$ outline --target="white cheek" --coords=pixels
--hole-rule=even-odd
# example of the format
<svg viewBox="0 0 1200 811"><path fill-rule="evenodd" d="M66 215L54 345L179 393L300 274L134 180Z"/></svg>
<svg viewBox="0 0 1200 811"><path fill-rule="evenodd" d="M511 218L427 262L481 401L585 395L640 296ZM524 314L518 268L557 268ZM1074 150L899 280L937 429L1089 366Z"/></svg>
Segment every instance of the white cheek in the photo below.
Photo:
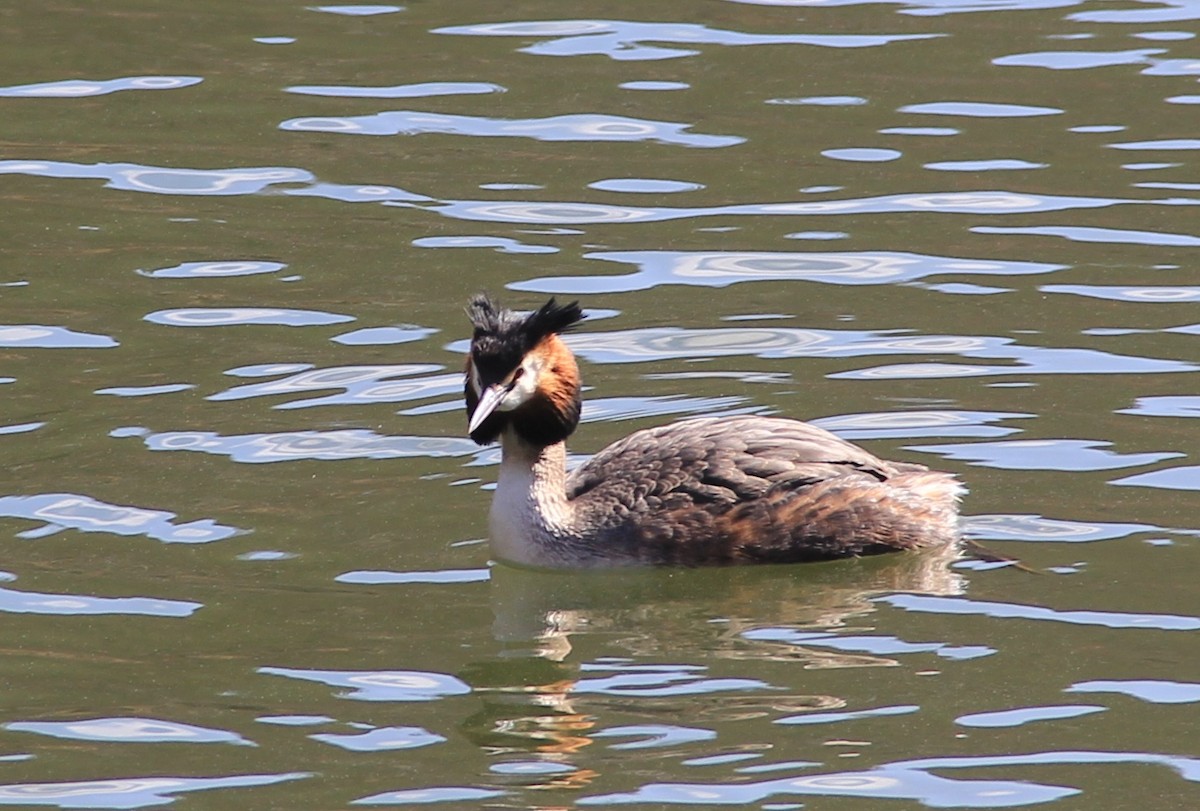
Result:
<svg viewBox="0 0 1200 811"><path fill-rule="evenodd" d="M523 362L524 371L514 387L503 399L497 409L501 411L513 411L531 399L537 390L538 378L543 365L540 359L530 358Z"/></svg>

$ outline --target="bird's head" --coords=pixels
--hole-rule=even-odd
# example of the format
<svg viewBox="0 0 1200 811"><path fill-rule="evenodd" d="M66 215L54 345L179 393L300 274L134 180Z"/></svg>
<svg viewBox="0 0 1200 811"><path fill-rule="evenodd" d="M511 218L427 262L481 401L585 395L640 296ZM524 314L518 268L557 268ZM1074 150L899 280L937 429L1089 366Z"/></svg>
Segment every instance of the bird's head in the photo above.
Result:
<svg viewBox="0 0 1200 811"><path fill-rule="evenodd" d="M534 312L525 314L502 308L483 293L472 298L466 310L474 329L466 366L464 391L469 422L468 433L477 444L484 445L495 441L506 426L511 425L522 439L537 446L547 446L565 440L578 424L581 404L579 372L574 356L559 336L585 317L577 301L559 306L553 298Z"/></svg>

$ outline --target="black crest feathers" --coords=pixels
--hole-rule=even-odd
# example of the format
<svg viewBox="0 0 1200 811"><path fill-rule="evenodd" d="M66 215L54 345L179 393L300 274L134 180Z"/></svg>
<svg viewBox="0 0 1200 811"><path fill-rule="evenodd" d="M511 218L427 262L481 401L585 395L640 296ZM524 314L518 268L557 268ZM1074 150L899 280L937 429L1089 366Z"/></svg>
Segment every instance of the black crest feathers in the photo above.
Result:
<svg viewBox="0 0 1200 811"><path fill-rule="evenodd" d="M471 349L472 362L488 384L512 371L520 362L523 356L549 335L565 332L585 317L577 301L559 306L553 298L537 310L525 315L500 307L485 294L478 294L469 301L466 311L474 327Z"/></svg>
<svg viewBox="0 0 1200 811"><path fill-rule="evenodd" d="M560 305L552 298L537 310L524 316L500 306L485 294L478 294L469 301L466 311L475 329L475 339L490 336L506 342L518 342L526 352L548 335L565 332L585 317L577 301Z"/></svg>

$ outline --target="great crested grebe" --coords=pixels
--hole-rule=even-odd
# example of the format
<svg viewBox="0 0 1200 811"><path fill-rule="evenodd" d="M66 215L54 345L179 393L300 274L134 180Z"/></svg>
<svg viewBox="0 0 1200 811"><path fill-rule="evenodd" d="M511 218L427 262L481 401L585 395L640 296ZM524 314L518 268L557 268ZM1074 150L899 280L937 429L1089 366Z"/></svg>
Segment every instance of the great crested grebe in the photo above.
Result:
<svg viewBox="0 0 1200 811"><path fill-rule="evenodd" d="M578 425L581 407L580 380L575 358L559 335L584 318L578 302L560 305L553 299L529 315L502 308L482 293L471 300L466 310L474 327L464 383L470 437L480 445L501 441L501 466L490 514L490 539L493 552L500 560L540 567L570 568L633 565L707 565L825 560L947 544L959 538L957 500L965 490L953 476L915 464L884 461L820 428L790 419L747 416L690 419L633 433L605 448L567 476L565 441Z"/></svg>

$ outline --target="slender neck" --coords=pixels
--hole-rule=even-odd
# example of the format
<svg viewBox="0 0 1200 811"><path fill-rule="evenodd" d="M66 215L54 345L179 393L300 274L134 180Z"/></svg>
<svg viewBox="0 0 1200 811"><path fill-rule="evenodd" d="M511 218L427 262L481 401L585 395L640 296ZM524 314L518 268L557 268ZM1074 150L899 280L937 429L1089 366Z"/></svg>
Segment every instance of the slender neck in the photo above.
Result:
<svg viewBox="0 0 1200 811"><path fill-rule="evenodd" d="M529 565L553 565L569 546L577 544L574 509L566 494L565 443L559 442L545 447L530 443L508 426L501 435L502 456L499 476L490 514L491 541L495 554L502 559Z"/></svg>

